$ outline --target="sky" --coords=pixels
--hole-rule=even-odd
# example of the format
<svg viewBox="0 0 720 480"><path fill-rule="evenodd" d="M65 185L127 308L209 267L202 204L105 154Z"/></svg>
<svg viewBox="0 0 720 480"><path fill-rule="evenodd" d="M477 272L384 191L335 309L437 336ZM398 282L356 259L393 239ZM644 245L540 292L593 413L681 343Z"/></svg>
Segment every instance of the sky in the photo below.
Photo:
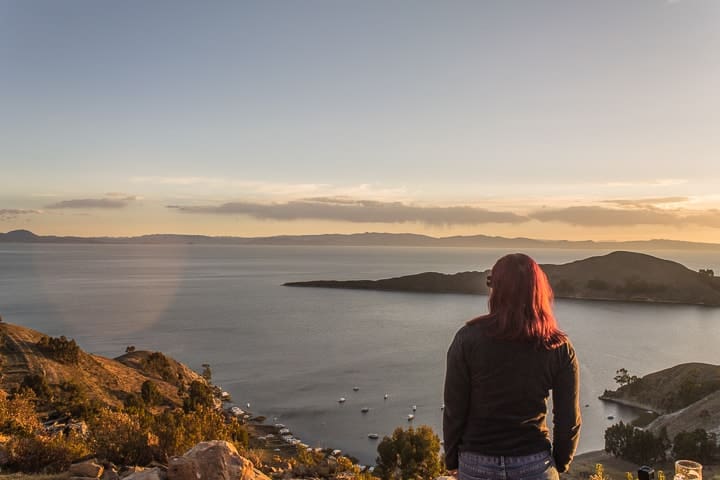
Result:
<svg viewBox="0 0 720 480"><path fill-rule="evenodd" d="M127 236L156 233L250 236L367 232L408 232L439 236L479 234L554 239L620 240L662 238L720 243L720 2L713 0L532 0L439 1L405 0L186 1L0 0L0 232L23 228L42 235Z"/></svg>

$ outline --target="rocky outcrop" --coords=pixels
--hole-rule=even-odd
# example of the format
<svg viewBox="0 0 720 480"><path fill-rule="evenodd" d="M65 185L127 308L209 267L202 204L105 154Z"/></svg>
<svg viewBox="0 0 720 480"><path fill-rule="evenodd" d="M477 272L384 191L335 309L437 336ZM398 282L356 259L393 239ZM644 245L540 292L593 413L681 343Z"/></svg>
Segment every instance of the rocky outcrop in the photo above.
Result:
<svg viewBox="0 0 720 480"><path fill-rule="evenodd" d="M101 477L104 471L104 467L93 460L72 464L69 469L70 474L73 478L92 479L96 479Z"/></svg>
<svg viewBox="0 0 720 480"><path fill-rule="evenodd" d="M201 442L181 457L174 457L169 461L167 476L167 480L271 480L267 476L254 468L252 462L240 456L236 448L229 442L216 440L216 441Z"/></svg>

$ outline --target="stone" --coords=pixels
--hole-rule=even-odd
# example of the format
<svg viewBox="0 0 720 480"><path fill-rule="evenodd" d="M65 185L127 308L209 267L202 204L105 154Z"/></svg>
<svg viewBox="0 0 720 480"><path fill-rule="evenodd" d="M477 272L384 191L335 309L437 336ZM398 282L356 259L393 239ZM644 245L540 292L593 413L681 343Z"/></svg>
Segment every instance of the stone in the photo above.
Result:
<svg viewBox="0 0 720 480"><path fill-rule="evenodd" d="M168 480L270 480L267 476L254 468L252 462L240 456L236 448L230 442L216 440L199 443L182 457L173 457L168 467Z"/></svg>
<svg viewBox="0 0 720 480"><path fill-rule="evenodd" d="M119 473L120 478L123 479L131 474L145 470L145 468L140 466L126 466L121 469Z"/></svg>
<svg viewBox="0 0 720 480"><path fill-rule="evenodd" d="M98 478L102 475L104 470L103 466L98 464L91 460L83 462L72 464L69 469L70 474L75 477L92 478Z"/></svg>
<svg viewBox="0 0 720 480"><path fill-rule="evenodd" d="M103 473L100 478L102 480L120 480L119 474L115 468L106 466L106 467Z"/></svg>
<svg viewBox="0 0 720 480"><path fill-rule="evenodd" d="M164 471L159 468L156 467L152 468L146 469L134 472L129 475L124 477L123 480L166 480L167 477Z"/></svg>
<svg viewBox="0 0 720 480"><path fill-rule="evenodd" d="M168 480L196 480L200 479L200 475L197 462L193 458L179 457L174 457L170 459L167 472Z"/></svg>

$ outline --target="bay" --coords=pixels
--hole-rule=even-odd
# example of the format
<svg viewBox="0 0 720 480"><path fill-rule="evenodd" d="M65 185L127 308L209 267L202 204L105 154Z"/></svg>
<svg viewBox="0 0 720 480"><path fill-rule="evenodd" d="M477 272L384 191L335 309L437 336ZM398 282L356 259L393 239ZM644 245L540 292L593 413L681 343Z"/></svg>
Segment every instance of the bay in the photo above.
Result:
<svg viewBox="0 0 720 480"><path fill-rule="evenodd" d="M367 464L374 463L377 441L368 440L367 433L389 434L397 426L405 427L412 405L417 405L413 425L428 424L440 433L445 352L453 335L464 321L486 311L486 296L420 294L282 287L283 282L322 279L373 279L431 271L447 273L490 268L496 259L508 252L496 249L457 248L152 245L92 245L0 244L0 313L5 320L47 333L73 337L87 351L113 357L123 354L126 346L162 351L200 371L203 363L211 363L214 381L230 392L236 402L287 426L307 444L342 449ZM624 367L637 376L691 360L719 364L720 310L706 307L561 300L556 300L556 313L562 328L570 334L581 362L581 392L584 422L579 451L602 449L604 429L615 421L632 419L634 411L596 400L605 388L613 388L614 371ZM680 262L693 269L710 268L720 272L720 256L717 252L657 251L648 253ZM525 251L541 263L562 263L608 252L601 251L545 249Z"/></svg>

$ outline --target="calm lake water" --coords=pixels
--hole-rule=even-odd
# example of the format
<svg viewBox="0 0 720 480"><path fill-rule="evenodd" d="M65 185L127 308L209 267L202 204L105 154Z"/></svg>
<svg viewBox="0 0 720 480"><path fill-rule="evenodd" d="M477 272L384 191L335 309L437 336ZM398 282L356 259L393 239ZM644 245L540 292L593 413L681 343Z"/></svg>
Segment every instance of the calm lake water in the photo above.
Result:
<svg viewBox="0 0 720 480"><path fill-rule="evenodd" d="M486 311L485 296L416 294L282 287L283 282L318 279L372 279L430 271L449 273L489 268L506 250L465 248L303 247L170 245L56 245L0 244L0 313L7 322L23 325L49 334L73 336L85 350L111 357L123 354L126 346L162 351L200 371L203 363L211 363L214 381L230 392L238 404L251 403L251 411L285 424L309 445L339 448L369 464L374 463L377 441L368 440L367 433L389 434L396 426L408 426L406 416L416 404L414 425L429 424L440 434L445 352L456 330L468 319ZM602 449L604 429L615 421L634 417L632 411L597 400L605 388L612 388L615 371L623 366L637 376L685 362L720 363L720 310L702 307L557 300L555 310L562 328L570 334L580 359L584 424L579 451ZM647 252L680 262L691 268L711 268L720 272L720 252ZM542 263L561 263L608 252L546 249L525 251ZM340 396L348 398L344 405L336 402ZM367 405L371 410L365 415L359 410Z"/></svg>

